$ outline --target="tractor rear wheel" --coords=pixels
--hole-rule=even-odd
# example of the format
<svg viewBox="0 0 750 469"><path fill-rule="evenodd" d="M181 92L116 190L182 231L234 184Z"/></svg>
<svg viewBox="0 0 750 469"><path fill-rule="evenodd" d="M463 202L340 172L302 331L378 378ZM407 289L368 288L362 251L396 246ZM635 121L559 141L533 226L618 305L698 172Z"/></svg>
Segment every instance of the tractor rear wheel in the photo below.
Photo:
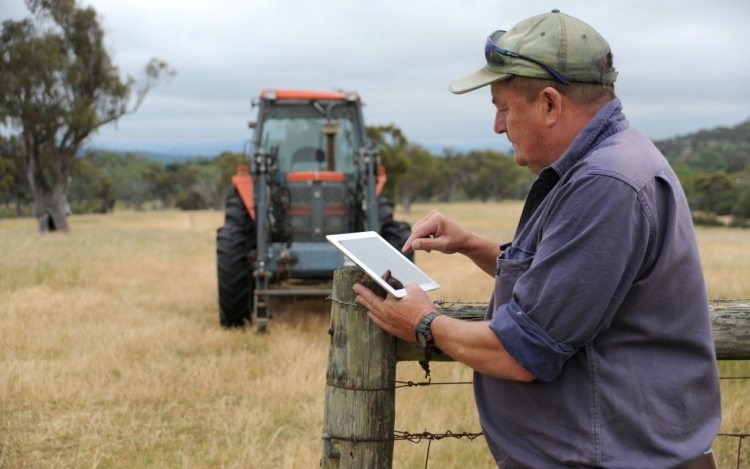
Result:
<svg viewBox="0 0 750 469"><path fill-rule="evenodd" d="M401 221L397 221L393 219L393 204L390 198L386 196L380 196L378 199L378 211L380 226L380 235L400 252L411 233L411 228L409 224ZM409 250L405 255L410 261L414 262L414 250Z"/></svg>
<svg viewBox="0 0 750 469"><path fill-rule="evenodd" d="M227 197L225 225L217 230L217 262L219 309L220 324L225 327L241 327L251 322L251 314L254 289L255 285L254 280L250 274L252 266L247 255L256 247L255 230L255 225L248 213L239 195L236 193Z"/></svg>

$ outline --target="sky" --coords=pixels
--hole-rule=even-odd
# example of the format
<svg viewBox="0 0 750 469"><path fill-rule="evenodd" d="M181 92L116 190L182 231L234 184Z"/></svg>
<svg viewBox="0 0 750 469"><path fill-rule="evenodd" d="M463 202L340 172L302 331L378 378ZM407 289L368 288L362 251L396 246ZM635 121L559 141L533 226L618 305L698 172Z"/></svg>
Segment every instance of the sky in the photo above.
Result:
<svg viewBox="0 0 750 469"><path fill-rule="evenodd" d="M174 79L152 90L139 110L98 131L88 142L94 148L212 156L224 150L240 152L252 133L246 122L255 119L249 103L264 88L352 90L362 94L366 125L396 124L410 141L438 152L442 149L510 149L506 137L492 133L494 113L488 87L459 96L448 92L448 83L484 66L484 40L494 30L507 29L525 18L558 9L591 25L608 40L619 73L615 89L630 122L652 139L664 139L708 128L736 125L750 118L750 0L535 0L510 2L505 0L216 0L197 2L170 0L78 0L80 5L95 8L106 35L105 42L123 77L142 78L142 69L153 56L167 61L178 73ZM23 0L0 0L0 21L30 16Z"/></svg>

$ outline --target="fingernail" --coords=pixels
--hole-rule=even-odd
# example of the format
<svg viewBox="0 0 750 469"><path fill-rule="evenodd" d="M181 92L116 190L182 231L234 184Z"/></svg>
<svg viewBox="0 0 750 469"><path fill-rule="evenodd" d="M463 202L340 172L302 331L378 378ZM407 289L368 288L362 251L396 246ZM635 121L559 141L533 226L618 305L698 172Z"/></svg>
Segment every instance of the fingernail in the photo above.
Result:
<svg viewBox="0 0 750 469"><path fill-rule="evenodd" d="M412 248L416 250L417 249L421 249L421 242L417 241L414 241L412 244Z"/></svg>

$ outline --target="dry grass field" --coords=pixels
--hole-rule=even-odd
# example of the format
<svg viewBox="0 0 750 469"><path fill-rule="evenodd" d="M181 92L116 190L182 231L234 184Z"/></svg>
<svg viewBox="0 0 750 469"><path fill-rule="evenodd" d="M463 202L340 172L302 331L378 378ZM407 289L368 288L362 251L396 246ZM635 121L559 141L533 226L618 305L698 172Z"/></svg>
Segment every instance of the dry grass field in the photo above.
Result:
<svg viewBox="0 0 750 469"><path fill-rule="evenodd" d="M330 304L320 299L278 302L267 334L224 330L218 326L215 261L215 230L222 222L222 214L214 212L152 212L72 217L70 234L40 236L34 220L0 220L0 468L316 468L322 451L322 423ZM396 429L413 432L480 431L470 384L399 389L396 394L397 412ZM698 233L710 298L750 298L750 230L699 228ZM435 299L485 301L493 281L459 256L417 253L417 262L444 287L431 294ZM499 242L510 239L521 210L520 203L470 204L441 205L444 212ZM482 437L474 441L447 439L431 443L428 468L487 468L494 467ZM723 432L750 432L750 380L722 381L724 405ZM394 468L423 468L428 443L396 442ZM471 381L471 372L457 363L432 364L432 381ZM737 439L721 438L715 444L722 467L736 467ZM417 363L401 363L397 379L421 381L425 375ZM744 362L721 363L722 376L750 376L750 366ZM399 218L414 222L431 208L420 204ZM750 444L744 443L742 467L750 467Z"/></svg>

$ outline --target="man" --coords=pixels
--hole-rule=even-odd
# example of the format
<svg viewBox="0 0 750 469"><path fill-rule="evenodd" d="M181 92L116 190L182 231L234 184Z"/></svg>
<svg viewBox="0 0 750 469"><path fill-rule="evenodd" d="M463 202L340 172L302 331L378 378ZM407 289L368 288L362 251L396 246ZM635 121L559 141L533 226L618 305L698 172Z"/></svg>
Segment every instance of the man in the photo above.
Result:
<svg viewBox="0 0 750 469"><path fill-rule="evenodd" d="M462 93L489 85L496 112L494 130L513 143L515 162L538 174L526 202L513 242L500 246L465 230L435 210L415 224L403 249L461 253L497 280L484 323L468 323L437 314L431 300L417 285L407 284L407 297L381 299L359 284L355 288L357 300L380 327L405 340L418 340L426 349L445 353L475 369L474 388L480 418L490 450L501 468L715 468L710 446L720 426L720 392L704 281L689 210L679 183L665 159L645 136L629 125L614 94L615 72L608 43L593 29L581 21L556 11L524 20L507 32L498 31L486 39L484 68L449 85L452 92Z"/></svg>

